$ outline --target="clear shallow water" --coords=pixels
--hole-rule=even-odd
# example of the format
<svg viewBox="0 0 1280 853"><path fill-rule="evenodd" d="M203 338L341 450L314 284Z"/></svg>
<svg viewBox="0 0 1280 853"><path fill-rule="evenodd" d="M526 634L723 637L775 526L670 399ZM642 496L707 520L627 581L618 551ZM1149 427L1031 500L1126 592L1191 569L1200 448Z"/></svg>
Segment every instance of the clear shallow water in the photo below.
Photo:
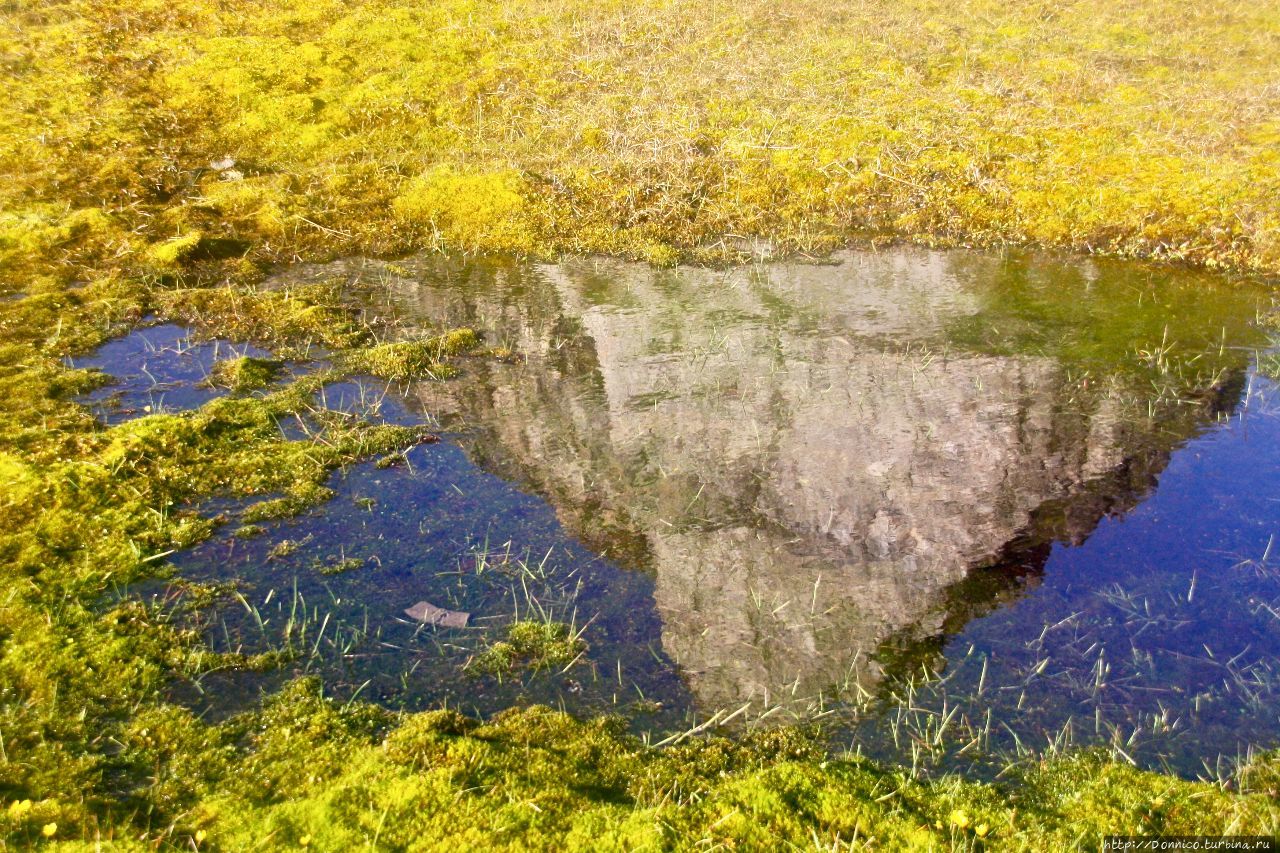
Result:
<svg viewBox="0 0 1280 853"><path fill-rule="evenodd" d="M217 718L250 705L265 691L298 674L320 673L333 695L362 697L396 707L419 708L445 705L484 715L520 703L541 702L587 714L625 713L639 732L680 726L689 708L688 694L660 643L650 577L624 569L579 544L558 522L549 504L473 464L455 441L414 445L394 466L380 467L374 459L333 473L328 484L336 496L298 518L259 522L262 533L247 538L237 517L251 502L216 497L199 509L229 519L210 540L169 558L180 578L205 584L233 584L233 604L178 617L194 621L215 649L250 653L288 649L298 658L273 673L217 672L173 687L173 697ZM188 412L227 392L205 384L215 360L242 355L269 358L272 354L252 346L200 340L185 328L163 325L144 327L77 363L107 371L115 382L82 398L107 425L157 412ZM570 668L517 673L501 678L468 670L469 659L502 636L503 626L515 619L551 619L573 625L588 643L587 653ZM314 397L314 405L375 421L439 426L429 413L410 410L384 383L368 376L325 385ZM408 618L404 611L421 600L471 614L468 628L437 631ZM134 591L170 607L184 601L180 587L151 581ZM283 439L304 440L323 433L309 418L280 423ZM294 377L317 365L292 364Z"/></svg>
<svg viewBox="0 0 1280 853"><path fill-rule="evenodd" d="M190 410L227 392L212 386L206 382L216 361L244 356L267 358L270 354L249 344L234 344L225 340L199 340L192 337L189 330L175 324L164 324L141 328L126 337L105 344L90 357L76 360L75 367L99 369L111 374L117 381L86 396L83 400L103 422L110 424L152 412Z"/></svg>
<svg viewBox="0 0 1280 853"><path fill-rule="evenodd" d="M299 593L354 633L309 664L340 688L414 708L446 701L484 712L518 699L640 714L643 729L746 704L782 719L823 717L839 742L881 755L915 759L938 726L947 731L933 760L961 765L986 749L1059 742L1111 742L1139 761L1195 773L1222 754L1280 742L1280 704L1272 668L1280 642L1280 584L1264 556L1280 519L1280 435L1269 382L1253 373L1257 313L1271 307L1267 294L1203 277L1130 265L904 250L839 256L837 264L662 271L611 261L578 260L555 266L420 259L391 264L359 260L287 271L285 279L341 278L407 327L472 325L522 357L514 363L472 359L458 381L412 384L384 402L384 415L428 419L449 431L446 442L413 450L410 471L359 466L334 478L340 496L314 514L245 541L226 534L178 560L184 575L241 579L282 618ZM502 684L459 672L487 632L532 598L588 622L589 655L577 667ZM442 636L395 619L418 598L476 613L476 629ZM498 547L546 569L536 582L524 570L478 571L475 555ZM255 620L224 612L225 644L253 643ZM366 561L360 570L327 577L314 569L346 555ZM877 700L909 694L914 712L877 710ZM286 559L268 557L282 537L306 543Z"/></svg>
<svg viewBox="0 0 1280 853"><path fill-rule="evenodd" d="M1133 758L1189 772L1216 771L1215 756L1244 754L1250 745L1274 746L1280 743L1280 657L1280 565L1273 541L1280 523L1280 398L1276 384L1250 371L1247 389L1234 413L1174 451L1152 490L1128 512L1105 516L1083 541L1053 541L1039 571L1039 581L1015 601L967 624L943 646L952 697L974 695L981 661L988 660L987 685L1001 685L969 706L992 707L998 718L1017 719L1020 734L1039 747L1069 724L1076 741L1102 739L1119 743Z"/></svg>
<svg viewBox="0 0 1280 853"><path fill-rule="evenodd" d="M636 711L641 698L666 699L683 691L658 645L650 579L604 562L565 535L545 502L517 491L508 482L471 467L457 445L442 444L411 449L406 465L386 471L364 462L336 475L330 484L338 494L328 504L303 518L269 524L267 534L243 541L225 533L176 560L182 576L209 581L240 579L240 591L268 622L262 631L247 611L223 613L211 631L216 646L257 651L268 641L279 642L291 614L310 612L302 649L321 652L291 670L321 673L338 695L360 695L395 706L417 708L442 704L486 714L523 700L570 706L585 713ZM500 680L464 671L467 660L516 616L584 624L591 655L567 672L550 671ZM471 624L462 631L424 628L403 614L420 600L471 614ZM283 538L298 543L297 551L280 557L270 554ZM323 573L343 560L358 560L360 566L331 576ZM225 698L225 683L208 700L212 707ZM646 709L642 724L653 725L656 709ZM676 701L665 710L678 714L682 706Z"/></svg>

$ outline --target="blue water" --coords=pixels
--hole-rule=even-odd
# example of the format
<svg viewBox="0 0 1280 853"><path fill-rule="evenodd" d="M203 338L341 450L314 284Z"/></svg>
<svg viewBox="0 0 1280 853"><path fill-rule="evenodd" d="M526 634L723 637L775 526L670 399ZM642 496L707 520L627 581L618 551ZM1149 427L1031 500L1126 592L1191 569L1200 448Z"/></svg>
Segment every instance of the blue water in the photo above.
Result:
<svg viewBox="0 0 1280 853"><path fill-rule="evenodd" d="M586 714L627 713L637 730L669 727L682 721L689 700L674 668L659 646L651 577L624 570L581 545L560 526L550 505L469 462L453 435L451 441L416 445L385 469L371 460L335 472L328 483L336 496L299 517L261 523L261 534L242 539L236 517L249 502L218 497L202 506L203 513L232 518L208 541L169 558L181 579L234 587L218 606L190 617L216 650L250 653L289 648L299 657L274 673L216 672L194 682L174 684L173 696L215 717L248 707L264 692L299 674L321 674L333 695L370 699L398 708L454 707L485 715L521 702L540 702ZM194 343L189 330L167 324L143 328L102 348L79 366L105 369L115 380L108 390L86 395L85 401L107 424L160 411L189 411L224 393L203 385L214 360L241 355L269 358L271 353L252 346L221 341ZM566 670L518 671L501 679L467 667L472 657L502 636L504 626L517 618L559 621L574 626L587 645L582 659ZM411 411L386 383L368 376L328 384L314 395L316 405L387 423L435 426L430 414ZM471 614L471 623L461 631L424 627L403 612L421 600ZM180 605L182 593L151 582L140 588L157 601ZM282 423L287 439L309 441L314 423ZM346 571L328 575L343 560L359 561ZM295 374L315 365L293 365ZM279 554L282 541L296 546Z"/></svg>
<svg viewBox="0 0 1280 853"><path fill-rule="evenodd" d="M1216 772L1218 756L1232 757L1277 743L1280 715L1280 552L1273 547L1280 525L1280 392L1275 383L1252 372L1237 408L1173 452L1156 485L1135 508L1103 518L1082 543L1054 542L1035 583L1017 600L969 623L946 643L950 698L964 702L970 716L980 717L989 706L997 719L1016 720L1018 733L1027 743L1043 747L1069 723L1076 742L1113 742L1137 760L1194 773L1207 768ZM987 690L980 699L971 699L985 657L987 685L1016 685L1016 689Z"/></svg>
<svg viewBox="0 0 1280 853"><path fill-rule="evenodd" d="M201 340L193 336L190 330L174 324L162 324L139 328L127 336L107 343L89 357L75 360L74 367L102 369L113 377L114 382L87 395L83 400L105 424L115 423L145 414L191 410L227 392L217 388L205 384L216 361L243 356L270 358L269 352L247 343L234 344L222 339Z"/></svg>

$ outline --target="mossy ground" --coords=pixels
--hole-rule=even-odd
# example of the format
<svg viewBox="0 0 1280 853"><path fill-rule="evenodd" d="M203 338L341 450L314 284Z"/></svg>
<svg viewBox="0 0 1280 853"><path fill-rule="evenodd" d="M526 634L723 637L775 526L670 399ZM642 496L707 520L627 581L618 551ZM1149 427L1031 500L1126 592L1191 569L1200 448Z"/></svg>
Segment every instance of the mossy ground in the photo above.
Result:
<svg viewBox="0 0 1280 853"><path fill-rule="evenodd" d="M1280 109L1275 82L1280 54L1280 13L1271 2L1197 6L1165 0L1056 4L978 0L827 5L798 0L713 7L684 0L632 3L518 2L191 2L177 7L159 0L16 0L0 19L0 51L7 96L0 108L0 262L11 264L36 256L96 269L108 262L169 276L189 265L232 259L248 277L260 263L315 252L396 251L427 245L534 253L599 250L668 263L680 257L723 259L768 243L781 250L821 251L863 233L933 244L1034 244L1275 274L1280 271Z"/></svg>
<svg viewBox="0 0 1280 853"><path fill-rule="evenodd" d="M1160 1L1047 7L1040 3L748 4L718 10L694 3L202 2L16 0L0 19L0 547L0 831L5 843L219 848L692 847L705 839L748 847L837 846L873 838L883 846L1053 848L1092 844L1106 831L1277 832L1273 761L1265 758L1241 778L1263 793L1226 792L1084 756L1056 760L998 788L952 779L926 781L857 761L824 758L794 732L644 748L607 721L577 722L544 709L515 711L482 725L445 712L401 718L365 704L332 704L309 682L295 684L258 711L212 726L161 700L174 676L272 663L213 652L163 613L113 592L164 570L162 555L208 537L215 523L189 509L206 496L261 497L242 522L301 511L325 497L323 478L336 465L402 450L419 432L316 412L311 395L344 369L365 368L397 380L432 372L468 335L389 347L345 308L335 284L272 292L254 289L268 264L305 256L437 246L522 252L609 251L667 263L679 258L730 259L759 239L788 250L823 250L862 232L939 243L1035 243L1276 274L1280 269L1280 137L1276 122L1277 11L1266 3L1198 8ZM65 363L153 315L295 357L321 347L347 360L333 371L211 402L193 413L149 415L105 429L69 398L102 384L102 376ZM301 413L314 420L324 441L287 441L277 421Z"/></svg>
<svg viewBox="0 0 1280 853"><path fill-rule="evenodd" d="M767 730L732 739L691 739L658 752L627 736L617 718L582 722L544 707L514 710L483 724L448 710L397 718L368 706L337 704L322 697L314 680L294 683L253 717L213 731L173 709L151 712L129 732L135 758L154 773L153 788L180 802L199 801L169 828L171 842L188 845L201 831L206 845L227 849L356 849L497 849L501 848L595 850L689 849L720 844L741 849L778 849L790 845L827 850L868 843L886 849L1091 849L1109 833L1275 832L1275 803L1264 793L1237 794L1136 770L1088 753L1027 769L1017 780L999 788L949 779L925 781L860 760L826 758L807 736L794 730Z"/></svg>

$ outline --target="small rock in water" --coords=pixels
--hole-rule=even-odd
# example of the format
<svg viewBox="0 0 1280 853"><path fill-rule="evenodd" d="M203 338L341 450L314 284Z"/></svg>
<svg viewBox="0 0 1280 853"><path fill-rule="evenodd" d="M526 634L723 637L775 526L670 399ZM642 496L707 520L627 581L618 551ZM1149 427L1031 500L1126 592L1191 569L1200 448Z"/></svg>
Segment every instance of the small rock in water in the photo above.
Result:
<svg viewBox="0 0 1280 853"><path fill-rule="evenodd" d="M404 611L406 615L415 620L438 627L461 628L466 626L470 617L470 613L440 608L425 601L421 601Z"/></svg>

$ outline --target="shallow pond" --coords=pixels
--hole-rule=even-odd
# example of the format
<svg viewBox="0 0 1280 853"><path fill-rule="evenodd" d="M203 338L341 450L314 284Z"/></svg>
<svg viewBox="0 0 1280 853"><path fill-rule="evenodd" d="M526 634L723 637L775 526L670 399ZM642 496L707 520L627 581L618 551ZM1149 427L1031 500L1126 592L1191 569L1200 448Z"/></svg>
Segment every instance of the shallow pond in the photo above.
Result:
<svg viewBox="0 0 1280 853"><path fill-rule="evenodd" d="M307 662L337 689L412 708L447 702L484 713L515 701L545 701L582 712L619 711L653 732L747 706L744 716L823 720L836 743L880 755L960 767L989 754L1099 741L1137 761L1199 774L1250 746L1280 743L1280 568L1270 560L1280 520L1280 427L1273 384L1257 371L1268 293L1203 276L1120 263L900 250L839 255L829 263L662 271L616 261L576 260L553 266L427 258L391 263L357 259L289 270L278 281L344 279L374 311L409 328L472 325L516 358L465 360L461 378L392 389L352 384L331 391L392 419L425 419L443 429L446 441L414 449L406 465L384 470L369 463L334 476L338 497L313 513L244 539L228 531L177 560L181 574L207 579L241 578L245 605L209 628L232 648L279 640L281 625L303 625L317 651ZM515 613L585 625L586 655L565 669L500 680L464 669L469 658ZM472 628L426 630L401 614L418 599L473 613ZM206 701L260 685L230 676L201 685ZM360 568L334 575L322 569L355 558Z"/></svg>

